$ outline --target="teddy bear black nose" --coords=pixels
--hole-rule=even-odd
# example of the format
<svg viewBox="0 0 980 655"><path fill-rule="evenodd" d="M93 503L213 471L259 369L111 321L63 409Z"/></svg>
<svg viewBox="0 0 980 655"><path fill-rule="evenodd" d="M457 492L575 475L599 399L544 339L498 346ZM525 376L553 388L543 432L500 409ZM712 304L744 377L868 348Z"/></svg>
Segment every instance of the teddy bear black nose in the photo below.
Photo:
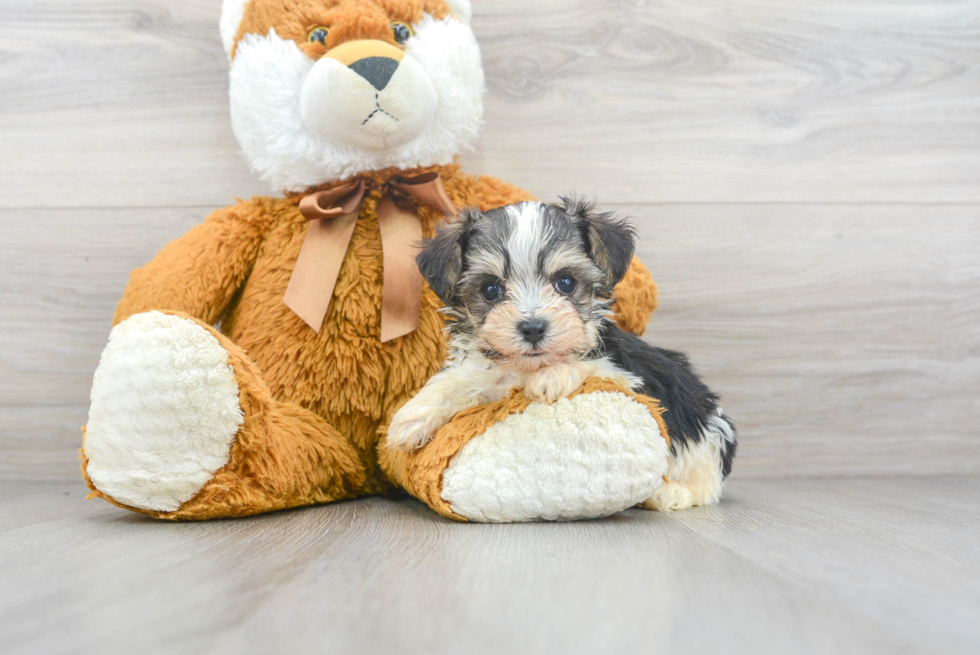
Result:
<svg viewBox="0 0 980 655"><path fill-rule="evenodd" d="M537 345L543 339L547 329L547 323L541 319L532 319L520 322L519 329L525 341L532 345Z"/></svg>
<svg viewBox="0 0 980 655"><path fill-rule="evenodd" d="M383 90L387 86L395 72L401 63L393 58L378 56L372 56L361 59L350 64L349 68L364 78L375 88L379 91Z"/></svg>

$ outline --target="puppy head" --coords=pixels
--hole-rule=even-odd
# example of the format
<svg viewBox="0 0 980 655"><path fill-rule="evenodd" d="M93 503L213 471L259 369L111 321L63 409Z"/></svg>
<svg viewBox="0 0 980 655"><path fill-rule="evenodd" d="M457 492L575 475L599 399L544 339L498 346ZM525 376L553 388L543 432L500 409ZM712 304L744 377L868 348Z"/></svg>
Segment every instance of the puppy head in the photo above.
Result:
<svg viewBox="0 0 980 655"><path fill-rule="evenodd" d="M624 219L596 212L591 204L563 198L563 204L523 203L483 213L472 209L462 213L457 221L441 228L436 237L428 242L417 260L422 274L446 305L453 320L450 327L458 343L465 349L475 349L507 366L523 370L533 370L583 356L597 346L600 324L607 314L613 287L623 278L633 257L636 233Z"/></svg>
<svg viewBox="0 0 980 655"><path fill-rule="evenodd" d="M469 25L470 0L224 0L221 31L231 61L230 86L232 126L253 169L280 191L300 191L366 171L390 167L407 168L448 163L475 140L482 119L484 79L478 46Z"/></svg>

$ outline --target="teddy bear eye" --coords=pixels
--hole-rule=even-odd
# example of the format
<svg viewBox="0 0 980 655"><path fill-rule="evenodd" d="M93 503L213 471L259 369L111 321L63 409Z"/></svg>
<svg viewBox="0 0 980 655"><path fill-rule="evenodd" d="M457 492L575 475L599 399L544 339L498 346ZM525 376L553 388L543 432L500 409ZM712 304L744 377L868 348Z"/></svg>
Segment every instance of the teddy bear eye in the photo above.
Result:
<svg viewBox="0 0 980 655"><path fill-rule="evenodd" d="M404 45L414 33L411 27L403 22L400 21L392 23L391 26L395 40L399 45Z"/></svg>
<svg viewBox="0 0 980 655"><path fill-rule="evenodd" d="M570 276L562 276L557 279L555 285L557 290L561 293L567 295L574 293L577 287L577 281Z"/></svg>
<svg viewBox="0 0 980 655"><path fill-rule="evenodd" d="M322 45L326 45L326 40L329 33L329 28L323 27L317 27L310 32L308 36L308 41L312 43L319 43Z"/></svg>

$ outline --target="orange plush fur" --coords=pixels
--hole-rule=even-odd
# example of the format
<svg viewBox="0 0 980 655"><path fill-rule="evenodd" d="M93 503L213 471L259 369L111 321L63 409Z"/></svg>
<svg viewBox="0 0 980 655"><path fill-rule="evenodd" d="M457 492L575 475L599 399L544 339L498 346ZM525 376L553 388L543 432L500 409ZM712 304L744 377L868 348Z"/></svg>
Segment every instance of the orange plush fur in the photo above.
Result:
<svg viewBox="0 0 980 655"><path fill-rule="evenodd" d="M193 318L214 334L227 352L239 386L244 422L231 448L230 459L196 495L174 512L139 511L158 518L195 520L245 515L407 488L445 516L454 516L438 495L438 469L430 464L420 479L413 455L398 454L379 461L380 429L394 410L412 396L441 366L447 353L439 299L425 286L419 330L388 343L380 342L380 314L383 276L381 243L376 210L380 195L375 187L362 207L322 330L318 334L283 304L283 297L309 225L298 209L301 194L281 198L259 197L213 213L200 225L166 246L148 265L134 271L114 317L114 325L135 314L155 310ZM271 27L315 56L323 47L306 42L309 25L331 24L329 46L354 38L391 40L389 24L392 20L416 21L424 10L441 17L449 12L442 0L342 0L332 5L301 0L253 1L239 31L263 34ZM382 183L392 178L437 170L454 205L485 210L532 198L528 193L492 178L467 176L455 165L364 173L360 176ZM638 261L618 288L618 317L623 328L641 333L656 305L656 290L646 269ZM468 411L466 420L484 425L527 406L525 399ZM422 459L476 434L468 422L416 456ZM431 236L440 217L425 207L419 209L424 235ZM82 469L94 495L116 502L91 485L83 446Z"/></svg>

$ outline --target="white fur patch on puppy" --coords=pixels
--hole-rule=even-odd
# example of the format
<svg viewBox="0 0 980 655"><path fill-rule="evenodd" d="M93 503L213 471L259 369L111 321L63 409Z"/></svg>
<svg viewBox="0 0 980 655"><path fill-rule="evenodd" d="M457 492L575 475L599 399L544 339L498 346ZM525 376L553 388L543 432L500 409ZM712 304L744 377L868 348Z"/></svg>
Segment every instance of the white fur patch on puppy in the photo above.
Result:
<svg viewBox="0 0 980 655"><path fill-rule="evenodd" d="M579 364L558 363L538 370L529 374L525 387L526 395L532 400L552 403L571 394L579 388L588 376L589 372L586 366Z"/></svg>
<svg viewBox="0 0 980 655"><path fill-rule="evenodd" d="M387 447L409 451L422 447L431 440L437 430L459 412L477 405L501 399L521 380L516 374L503 374L478 362L475 358L465 360L453 360L450 365L432 377L420 391L395 414L389 427L386 442Z"/></svg>
<svg viewBox="0 0 980 655"><path fill-rule="evenodd" d="M443 497L457 514L476 522L518 522L540 520L574 520L607 516L635 505L650 497L662 483L667 467L668 448L657 423L646 407L619 393L597 392L562 399L551 405L536 402L525 410L491 426L484 434L469 441L453 459L443 474Z"/></svg>
<svg viewBox="0 0 980 655"><path fill-rule="evenodd" d="M131 317L114 328L94 377L84 451L89 461L87 471L95 487L118 502L136 508L167 512L177 510L181 504L191 499L229 459L230 448L243 421L235 373L228 362L228 353L213 335L189 319L151 311Z"/></svg>
<svg viewBox="0 0 980 655"><path fill-rule="evenodd" d="M561 398L569 396L581 386L587 378L594 377L608 379L634 391L638 391L643 382L631 374L618 368L607 357L591 360L578 360L571 363L559 363L536 370L528 374L524 385L525 393L533 400L551 403Z"/></svg>
<svg viewBox="0 0 980 655"><path fill-rule="evenodd" d="M673 482L669 482L662 485L650 498L642 503L644 508L662 512L678 511L691 508L694 504L693 496L690 490L685 487Z"/></svg>
<svg viewBox="0 0 980 655"><path fill-rule="evenodd" d="M709 420L702 433L700 442L689 442L669 459L668 479L689 490L693 507L719 503L722 494L724 479L720 468L721 460L720 450L727 445L729 449L735 441L736 435L730 423L723 419L723 411L719 408Z"/></svg>

